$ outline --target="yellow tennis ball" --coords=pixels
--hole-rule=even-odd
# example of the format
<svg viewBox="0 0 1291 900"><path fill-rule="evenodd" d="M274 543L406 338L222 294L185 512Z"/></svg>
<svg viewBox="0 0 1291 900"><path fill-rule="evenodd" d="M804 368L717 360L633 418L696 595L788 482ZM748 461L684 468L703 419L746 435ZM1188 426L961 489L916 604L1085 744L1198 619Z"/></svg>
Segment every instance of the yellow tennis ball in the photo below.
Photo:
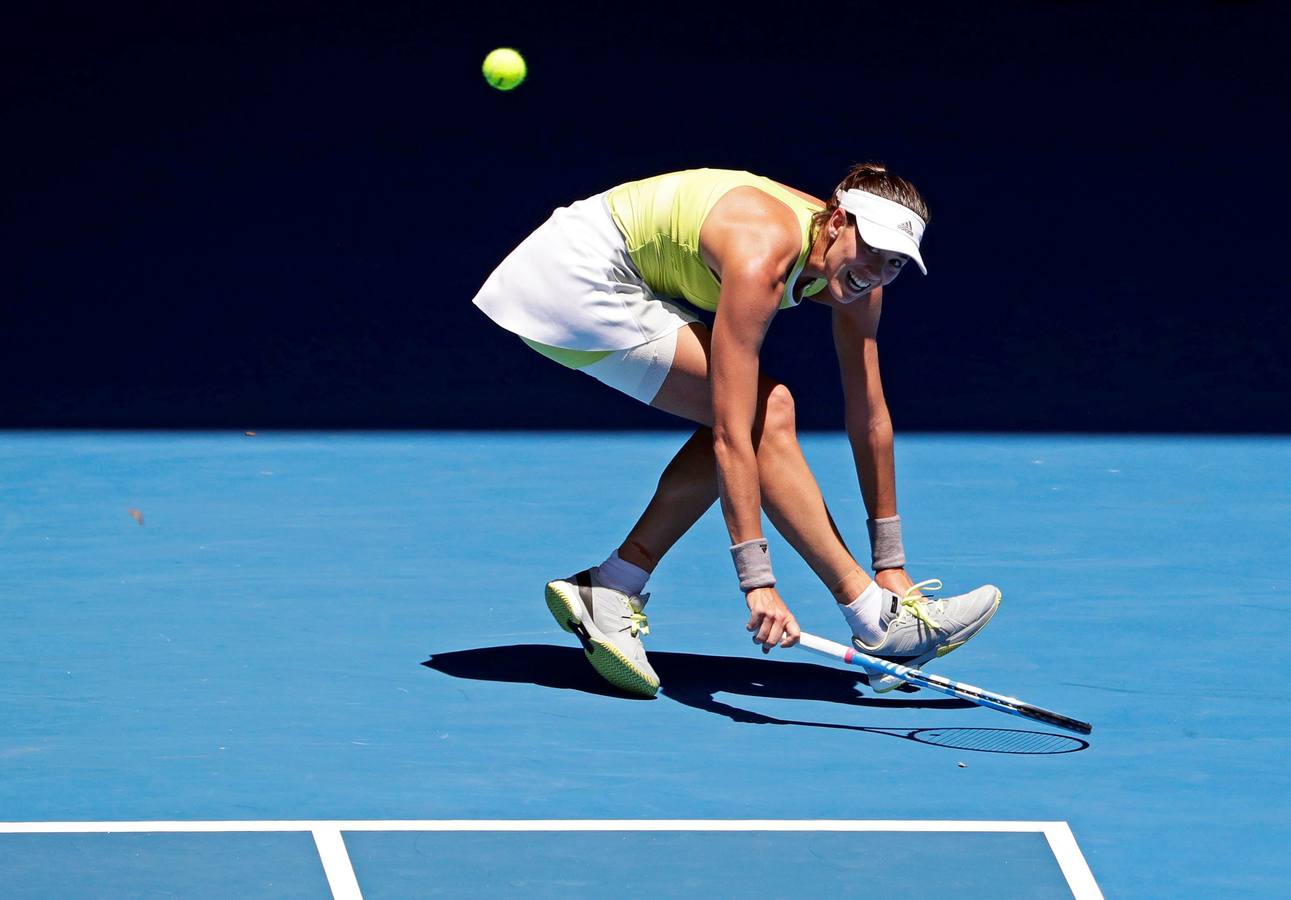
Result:
<svg viewBox="0 0 1291 900"><path fill-rule="evenodd" d="M524 59L519 52L511 48L498 48L489 53L485 58L482 69L485 78L493 88L505 91L511 90L523 82L527 73L527 67Z"/></svg>

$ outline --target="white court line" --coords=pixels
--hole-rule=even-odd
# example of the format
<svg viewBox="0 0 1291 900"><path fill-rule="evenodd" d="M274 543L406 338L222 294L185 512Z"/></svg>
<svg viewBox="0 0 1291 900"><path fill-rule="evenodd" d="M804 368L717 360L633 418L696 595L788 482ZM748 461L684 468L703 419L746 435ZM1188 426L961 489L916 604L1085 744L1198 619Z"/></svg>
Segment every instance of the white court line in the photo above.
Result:
<svg viewBox="0 0 1291 900"><path fill-rule="evenodd" d="M1102 894L1066 821L916 820L650 819L576 820L548 819L540 820L357 820L42 822L0 822L0 834L170 833L311 832L336 900L362 900L341 832L493 832L585 831L858 832L1043 833L1076 900L1103 900Z"/></svg>
<svg viewBox="0 0 1291 900"><path fill-rule="evenodd" d="M1096 882L1067 822L1055 822L1045 829L1045 835L1076 900L1104 900L1103 895Z"/></svg>
<svg viewBox="0 0 1291 900"><path fill-rule="evenodd" d="M334 900L361 900L362 897L350 859L340 831L328 828L313 828L312 832Z"/></svg>
<svg viewBox="0 0 1291 900"><path fill-rule="evenodd" d="M330 830L346 832L393 831L437 832L442 831L816 831L863 832L1044 832L1052 826L1067 827L1065 822L1024 821L926 820L850 820L720 819L490 820L468 819L464 820L292 820L36 822L0 822L0 833L100 833L295 832Z"/></svg>

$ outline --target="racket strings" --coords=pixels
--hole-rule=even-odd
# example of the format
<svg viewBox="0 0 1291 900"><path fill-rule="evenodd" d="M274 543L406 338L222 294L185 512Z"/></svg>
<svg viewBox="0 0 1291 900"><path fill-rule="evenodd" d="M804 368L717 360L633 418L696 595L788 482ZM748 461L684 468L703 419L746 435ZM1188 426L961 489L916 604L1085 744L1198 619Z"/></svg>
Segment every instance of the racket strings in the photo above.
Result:
<svg viewBox="0 0 1291 900"><path fill-rule="evenodd" d="M972 751L1027 755L1048 755L1075 752L1086 748L1088 743L1080 739L1057 734L1008 729L980 728L942 728L938 729L920 729L910 733L909 737L919 742L947 748Z"/></svg>

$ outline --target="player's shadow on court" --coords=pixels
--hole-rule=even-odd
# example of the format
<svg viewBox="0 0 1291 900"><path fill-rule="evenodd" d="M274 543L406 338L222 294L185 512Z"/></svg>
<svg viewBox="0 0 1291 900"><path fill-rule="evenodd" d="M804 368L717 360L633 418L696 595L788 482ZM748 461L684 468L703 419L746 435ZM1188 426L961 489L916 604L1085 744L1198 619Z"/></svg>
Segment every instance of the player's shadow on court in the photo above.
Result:
<svg viewBox="0 0 1291 900"><path fill-rule="evenodd" d="M852 707L896 710L973 708L973 703L953 698L891 694L880 698L863 696L858 686L867 684L864 676L841 669L809 663L652 651L649 658L661 680L660 694L679 703L748 724L814 727L884 734L953 748L1002 753L1063 753L1086 749L1089 743L1074 737L1013 729L950 728L922 729L859 726L777 718L718 701L719 694L776 699L824 701ZM546 645L519 645L493 647L436 654L421 664L451 677L500 682L524 683L620 698L628 698L599 677L589 666L581 649Z"/></svg>

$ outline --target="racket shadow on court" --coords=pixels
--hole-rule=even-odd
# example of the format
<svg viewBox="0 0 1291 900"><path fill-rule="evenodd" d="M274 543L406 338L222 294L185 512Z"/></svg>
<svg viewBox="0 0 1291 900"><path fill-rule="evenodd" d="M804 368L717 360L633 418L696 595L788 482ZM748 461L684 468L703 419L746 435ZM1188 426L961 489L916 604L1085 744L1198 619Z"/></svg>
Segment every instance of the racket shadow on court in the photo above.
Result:
<svg viewBox="0 0 1291 900"><path fill-rule="evenodd" d="M879 734L952 749L1004 754L1047 755L1077 752L1088 748L1088 742L1068 735L1007 728L908 728L863 726L776 718L716 700L718 694L763 698L820 701L861 708L899 710L974 708L969 702L951 698L914 698L904 694L867 698L857 688L866 683L864 676L845 670L811 663L654 651L649 658L661 680L660 694L682 704L747 724L813 727ZM421 665L451 677L496 682L529 683L545 687L637 700L613 688L592 670L580 649L547 645L518 645L482 648L434 654Z"/></svg>

